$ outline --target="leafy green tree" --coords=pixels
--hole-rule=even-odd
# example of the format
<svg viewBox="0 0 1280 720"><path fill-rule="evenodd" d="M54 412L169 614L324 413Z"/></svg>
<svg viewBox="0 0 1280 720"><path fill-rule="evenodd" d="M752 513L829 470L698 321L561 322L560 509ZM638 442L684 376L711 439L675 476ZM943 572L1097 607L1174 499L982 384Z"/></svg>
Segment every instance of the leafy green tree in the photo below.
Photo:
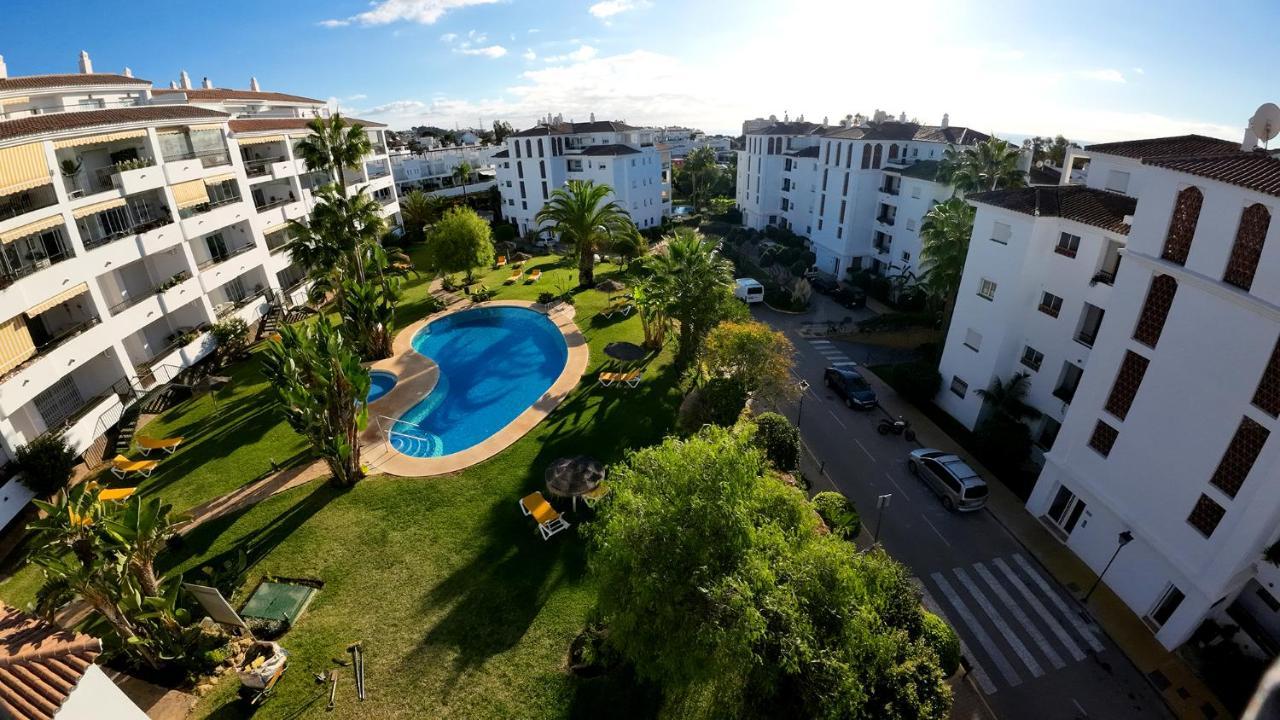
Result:
<svg viewBox="0 0 1280 720"><path fill-rule="evenodd" d="M515 131L509 122L499 120L495 120L493 124L493 143L500 145Z"/></svg>
<svg viewBox="0 0 1280 720"><path fill-rule="evenodd" d="M959 669L961 654L960 642L957 633L939 616L926 610L923 614L924 636L926 643L934 649L939 658L941 670L944 677L950 677Z"/></svg>
<svg viewBox="0 0 1280 720"><path fill-rule="evenodd" d="M832 532L843 539L851 541L856 538L861 528L861 521L854 504L845 496L841 493L832 491L826 491L816 494L812 499L815 509L824 522Z"/></svg>
<svg viewBox="0 0 1280 720"><path fill-rule="evenodd" d="M579 261L579 286L589 288L594 286L594 255L600 248L608 246L614 238L629 233L633 225L625 210L615 202L607 198L614 192L610 186L587 181L569 180L565 187L555 190L534 218L541 228L544 224L564 242L572 244Z"/></svg>
<svg viewBox="0 0 1280 720"><path fill-rule="evenodd" d="M461 185L463 192L463 199L464 205L467 201L467 186L471 179L474 169L469 162L464 161L453 168L452 176L457 183Z"/></svg>
<svg viewBox="0 0 1280 720"><path fill-rule="evenodd" d="M135 494L104 517L103 527L127 557L127 567L137 581L143 593L148 596L157 597L163 594L160 578L155 569L155 561L177 533L177 525L188 518L174 513L172 505L162 503L158 497L144 498Z"/></svg>
<svg viewBox="0 0 1280 720"><path fill-rule="evenodd" d="M627 231L616 234L611 240L607 250L618 255L623 261L624 267L629 267L631 262L646 255L649 250L648 242L633 224Z"/></svg>
<svg viewBox="0 0 1280 720"><path fill-rule="evenodd" d="M640 318L644 334L644 346L651 349L660 349L665 343L666 335L671 322L667 313L670 302L667 284L655 278L646 278L638 283L632 290L633 300Z"/></svg>
<svg viewBox="0 0 1280 720"><path fill-rule="evenodd" d="M599 579L599 607L610 645L631 661L639 675L663 687L668 716L687 718L799 718L920 720L947 717L950 693L943 682L936 652L926 643L920 601L905 569L880 552L855 554L843 540L818 533L818 520L803 493L763 474L764 466L747 433L712 428L686 440L669 438L661 445L640 450L612 470L613 499L586 530L591 568Z"/></svg>
<svg viewBox="0 0 1280 720"><path fill-rule="evenodd" d="M30 442L17 448L15 455L15 462L21 484L39 496L47 496L65 488L70 480L75 466L80 459L61 431L52 431L41 435Z"/></svg>
<svg viewBox="0 0 1280 720"><path fill-rule="evenodd" d="M953 197L934 206L926 215L920 227L921 248L920 259L922 265L926 267L919 285L934 307L944 308L948 319L944 326L949 323L949 319L963 275L970 238L972 234L975 209L961 198Z"/></svg>
<svg viewBox="0 0 1280 720"><path fill-rule="evenodd" d="M367 398L370 386L369 372L360 362L360 358L338 330L326 321L282 328L280 339L267 345L263 360L264 374L273 386L290 426L307 440L328 465L335 483L340 486L352 486L363 477L360 455L359 433L367 423Z"/></svg>
<svg viewBox="0 0 1280 720"><path fill-rule="evenodd" d="M337 112L328 118L317 117L308 122L309 135L297 143L295 151L305 162L310 170L327 172L331 178L336 177L339 181L341 194L346 194L346 169L358 167L372 151L372 143L362 125L350 123Z"/></svg>
<svg viewBox="0 0 1280 720"><path fill-rule="evenodd" d="M468 284L472 282L475 268L490 266L494 261L494 250L491 226L469 207L454 207L447 211L439 222L432 227L425 250L425 262L428 269L437 273L450 273L465 272Z"/></svg>
<svg viewBox="0 0 1280 720"><path fill-rule="evenodd" d="M756 432L755 437L756 445L775 468L783 472L793 472L798 468L801 447L798 429L783 415L773 412L766 412L755 417Z"/></svg>
<svg viewBox="0 0 1280 720"><path fill-rule="evenodd" d="M720 171L716 161L716 152L708 146L701 146L688 153L682 166L682 171L688 174L691 188L690 197L696 209L701 209L706 206L708 198L708 192L715 183Z"/></svg>
<svg viewBox="0 0 1280 720"><path fill-rule="evenodd" d="M1031 373L1024 371L1016 372L1007 382L994 377L989 388L979 389L977 393L991 409L1016 420L1039 414L1034 408L1027 404L1026 399L1030 389Z"/></svg>
<svg viewBox="0 0 1280 720"><path fill-rule="evenodd" d="M703 340L713 327L727 316L725 309L732 301L733 265L715 251L715 243L694 230L682 228L666 238L666 252L655 256L652 265L657 281L663 284L668 301L667 316L679 323L677 362L685 366L696 357Z"/></svg>
<svg viewBox="0 0 1280 720"><path fill-rule="evenodd" d="M1021 150L1007 142L993 137L985 141L959 149L954 146L946 148L939 172L939 179L950 184L962 193L992 190L1003 188L1017 188L1026 186L1026 176L1018 166Z"/></svg>
<svg viewBox="0 0 1280 720"><path fill-rule="evenodd" d="M215 341L219 362L224 365L243 356L248 350L250 342L248 325L241 317L233 316L219 321L213 325L211 333Z"/></svg>
<svg viewBox="0 0 1280 720"><path fill-rule="evenodd" d="M426 194L417 189L408 193L400 198L400 208L405 230L406 242L410 244L422 243L426 238L427 229L441 219L449 206L448 201L439 196Z"/></svg>
<svg viewBox="0 0 1280 720"><path fill-rule="evenodd" d="M700 356L702 367L708 376L731 378L750 393L765 401L781 400L794 395L796 385L790 374L795 349L785 334L758 322L740 322L724 321L711 329L701 347Z"/></svg>

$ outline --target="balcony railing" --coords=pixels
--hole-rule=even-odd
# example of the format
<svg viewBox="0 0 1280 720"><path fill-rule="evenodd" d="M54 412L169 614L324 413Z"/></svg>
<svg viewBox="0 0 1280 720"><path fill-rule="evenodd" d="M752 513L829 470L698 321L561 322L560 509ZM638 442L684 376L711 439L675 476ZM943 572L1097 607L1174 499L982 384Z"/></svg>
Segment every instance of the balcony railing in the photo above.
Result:
<svg viewBox="0 0 1280 720"><path fill-rule="evenodd" d="M192 277L190 272L184 270L152 288L150 292L143 292L131 297L125 298L109 307L109 313L114 316L133 306L138 304L151 297L159 295Z"/></svg>
<svg viewBox="0 0 1280 720"><path fill-rule="evenodd" d="M0 376L0 382L8 379L87 330L100 323L100 318L92 317L74 324L63 329L44 343L35 347L36 353L22 363L12 368L7 372Z"/></svg>
<svg viewBox="0 0 1280 720"><path fill-rule="evenodd" d="M284 155L279 157L263 158L248 160L244 162L246 173L249 177L257 177L265 175L269 173L271 165L278 162L282 162L287 159Z"/></svg>
<svg viewBox="0 0 1280 720"><path fill-rule="evenodd" d="M208 212L220 207L242 201L242 197L237 196L209 202L185 208L179 209L179 216L183 219L187 219L194 216Z"/></svg>
<svg viewBox="0 0 1280 720"><path fill-rule="evenodd" d="M6 267L0 268L0 289L6 288L21 278L26 277L46 268L74 257L74 253L70 248L60 247L58 251L36 259L32 258L28 264L21 264L16 267Z"/></svg>
<svg viewBox="0 0 1280 720"><path fill-rule="evenodd" d="M375 198L379 204L385 207L396 201L396 197L391 195L387 195L389 196L379 198Z"/></svg>
<svg viewBox="0 0 1280 720"><path fill-rule="evenodd" d="M153 218L138 222L127 228L99 237L84 237L83 242L85 249L89 250L106 245L123 238L141 234L169 224L173 221L167 214L163 217Z"/></svg>
<svg viewBox="0 0 1280 720"><path fill-rule="evenodd" d="M133 107L137 106L142 101L132 99L128 100L110 102L100 101L91 104L67 106L38 107L31 110L14 110L0 114L0 120L12 119L28 115L41 115L91 111L106 109Z"/></svg>
<svg viewBox="0 0 1280 720"><path fill-rule="evenodd" d="M1099 329L1095 328L1091 330L1082 330L1076 334L1074 339L1081 344L1092 349Z"/></svg>
<svg viewBox="0 0 1280 720"><path fill-rule="evenodd" d="M881 215L876 218L877 222L890 226L894 226L895 219L893 216Z"/></svg>
<svg viewBox="0 0 1280 720"><path fill-rule="evenodd" d="M1114 270L1110 271L1106 270L1099 270L1093 277L1090 282L1091 285L1099 283L1110 285L1114 285L1116 274Z"/></svg>
<svg viewBox="0 0 1280 720"><path fill-rule="evenodd" d="M231 160L229 153L225 148L220 150L212 150L190 151L176 154L172 156L166 156L165 162L170 162L193 159L199 159L204 167L206 168L230 164Z"/></svg>
<svg viewBox="0 0 1280 720"><path fill-rule="evenodd" d="M0 197L0 220L5 220L57 204L57 197L51 185L45 185L39 188Z"/></svg>
<svg viewBox="0 0 1280 720"><path fill-rule="evenodd" d="M895 196L899 195L900 189L895 186L889 186L888 185L880 187L880 192L890 195Z"/></svg>
<svg viewBox="0 0 1280 720"><path fill-rule="evenodd" d="M1061 245L1055 245L1054 252L1069 258L1075 258L1077 255L1077 250Z"/></svg>
<svg viewBox="0 0 1280 720"><path fill-rule="evenodd" d="M876 244L872 246L877 252L879 254L886 254L890 253L890 246L886 244Z"/></svg>
<svg viewBox="0 0 1280 720"><path fill-rule="evenodd" d="M249 243L225 254L213 257L198 264L196 268L203 270L225 262L230 259L246 253L252 250L257 246L253 243Z"/></svg>
<svg viewBox="0 0 1280 720"><path fill-rule="evenodd" d="M281 251L288 247L292 239L288 231L280 231L267 235L265 238L267 248L269 252L273 254Z"/></svg>
<svg viewBox="0 0 1280 720"><path fill-rule="evenodd" d="M280 198L274 198L261 204L255 203L255 207L258 212L262 212L291 203L296 201L296 199L291 197L282 197Z"/></svg>

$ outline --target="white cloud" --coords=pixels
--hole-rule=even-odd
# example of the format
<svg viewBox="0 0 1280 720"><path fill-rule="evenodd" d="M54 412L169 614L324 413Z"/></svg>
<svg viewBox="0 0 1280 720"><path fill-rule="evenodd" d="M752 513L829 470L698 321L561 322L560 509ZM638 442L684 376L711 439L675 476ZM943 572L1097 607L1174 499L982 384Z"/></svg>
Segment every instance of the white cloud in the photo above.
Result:
<svg viewBox="0 0 1280 720"><path fill-rule="evenodd" d="M455 41L459 36L455 33L450 32L444 34L440 36L441 41L447 43L451 43Z"/></svg>
<svg viewBox="0 0 1280 720"><path fill-rule="evenodd" d="M652 4L646 0L603 0L588 7L590 14L597 18L604 20L625 12L647 8Z"/></svg>
<svg viewBox="0 0 1280 720"><path fill-rule="evenodd" d="M508 52L506 48L500 45L489 45L491 46L458 48L454 51L464 55L482 56L494 59L505 56Z"/></svg>
<svg viewBox="0 0 1280 720"><path fill-rule="evenodd" d="M387 103L359 111L361 115L375 116L398 115L403 115L422 111L428 106L424 103L417 100L397 100Z"/></svg>
<svg viewBox="0 0 1280 720"><path fill-rule="evenodd" d="M358 93L346 97L345 99L348 101L354 102L363 100L367 99L367 95L362 93Z"/></svg>
<svg viewBox="0 0 1280 720"><path fill-rule="evenodd" d="M529 34L536 34L541 32L541 28L531 28L527 30L528 35Z"/></svg>
<svg viewBox="0 0 1280 720"><path fill-rule="evenodd" d="M1080 71L1076 74L1083 78L1105 82L1122 83L1127 82L1124 76L1118 69L1100 69Z"/></svg>
<svg viewBox="0 0 1280 720"><path fill-rule="evenodd" d="M532 49L527 49L522 55L523 59L527 61L533 61L537 59L537 53Z"/></svg>
<svg viewBox="0 0 1280 720"><path fill-rule="evenodd" d="M428 25L433 24L449 11L470 6L495 3L500 0L374 0L370 10L342 19L329 19L321 21L321 25L327 27L341 27L354 23L367 26L384 25L404 21Z"/></svg>
<svg viewBox="0 0 1280 720"><path fill-rule="evenodd" d="M452 47L453 52L464 55L487 57L491 59L496 59L505 56L508 52L506 48L497 44L486 45L488 35L471 29L465 39L459 40L459 35L455 33L447 33L441 36L441 41Z"/></svg>
<svg viewBox="0 0 1280 720"><path fill-rule="evenodd" d="M1135 75L1145 75L1145 70L1141 67L1135 67L1131 69Z"/></svg>
<svg viewBox="0 0 1280 720"><path fill-rule="evenodd" d="M548 63L583 62L593 59L598 55L598 50L591 46L583 44L577 49L565 54L545 57L544 61Z"/></svg>

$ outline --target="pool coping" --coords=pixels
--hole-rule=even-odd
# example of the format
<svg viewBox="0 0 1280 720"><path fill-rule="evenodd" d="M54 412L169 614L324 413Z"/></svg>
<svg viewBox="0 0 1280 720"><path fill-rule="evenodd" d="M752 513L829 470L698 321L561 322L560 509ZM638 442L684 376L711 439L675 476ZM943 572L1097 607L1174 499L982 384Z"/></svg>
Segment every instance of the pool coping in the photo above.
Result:
<svg viewBox="0 0 1280 720"><path fill-rule="evenodd" d="M428 316L408 325L393 338L393 357L369 364L369 370L380 370L397 374L397 383L386 395L369 404L369 423L360 436L362 460L370 472L406 477L432 476L456 472L493 457L529 432L561 403L578 384L585 372L589 359L589 350L586 340L574 321L575 311L572 305L555 306L550 313L540 303L518 300L497 300L457 307ZM501 429L481 442L465 450L440 457L418 458L401 453L385 441L382 430L388 423L387 418L398 418L428 395L438 382L439 370L435 362L415 351L412 346L413 337L427 324L452 314L485 307L518 307L538 311L556 325L564 337L568 351L565 366L556 380L541 397Z"/></svg>

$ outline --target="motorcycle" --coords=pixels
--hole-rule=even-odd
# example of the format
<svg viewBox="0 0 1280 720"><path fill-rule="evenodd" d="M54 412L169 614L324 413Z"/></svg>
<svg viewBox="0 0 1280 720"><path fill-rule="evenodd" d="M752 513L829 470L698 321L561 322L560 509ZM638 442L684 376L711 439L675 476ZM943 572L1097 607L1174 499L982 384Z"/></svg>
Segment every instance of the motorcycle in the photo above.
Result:
<svg viewBox="0 0 1280 720"><path fill-rule="evenodd" d="M905 440L913 442L916 438L916 434L907 421L900 416L895 420L891 420L887 418L880 419L877 429L880 435L887 435L891 434L904 436Z"/></svg>

